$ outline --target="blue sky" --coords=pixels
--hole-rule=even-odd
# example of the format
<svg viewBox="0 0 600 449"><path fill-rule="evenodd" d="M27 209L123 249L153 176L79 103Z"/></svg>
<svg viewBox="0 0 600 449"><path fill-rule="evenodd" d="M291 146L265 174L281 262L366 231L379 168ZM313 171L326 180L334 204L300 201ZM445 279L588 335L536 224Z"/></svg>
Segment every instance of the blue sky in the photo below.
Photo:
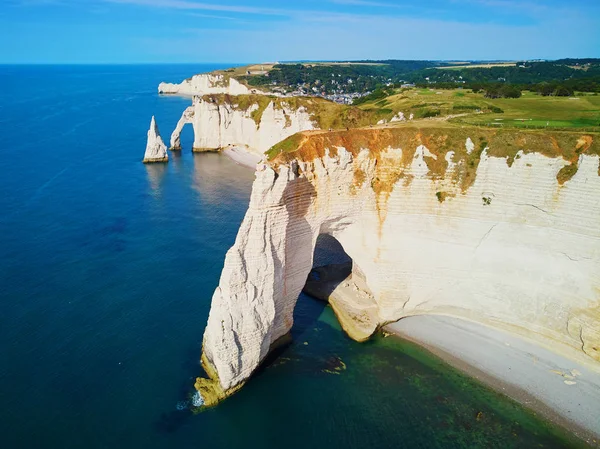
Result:
<svg viewBox="0 0 600 449"><path fill-rule="evenodd" d="M574 57L600 57L600 0L434 0L430 1L356 0L297 0L279 1L257 0L93 0L0 0L0 63L142 63L167 62L257 62L310 59L520 59Z"/></svg>

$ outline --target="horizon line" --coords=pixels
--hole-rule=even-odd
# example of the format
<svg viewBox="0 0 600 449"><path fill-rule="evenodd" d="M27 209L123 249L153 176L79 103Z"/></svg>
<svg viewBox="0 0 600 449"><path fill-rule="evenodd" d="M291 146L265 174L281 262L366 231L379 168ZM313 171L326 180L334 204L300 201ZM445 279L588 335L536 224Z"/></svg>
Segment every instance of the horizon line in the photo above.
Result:
<svg viewBox="0 0 600 449"><path fill-rule="evenodd" d="M503 59L469 59L465 58L455 59L396 59L392 58L382 59L332 59L312 60L308 59L253 62L217 62L213 61L179 62L0 62L0 66L61 66L98 66L103 65L124 66L147 65L189 65L212 64L238 66L242 66L254 64L289 64L296 63L300 64L305 63L350 63L373 62L398 61L417 61L440 62L489 63L502 63L526 61L527 62L550 62L565 59L581 60L586 59L596 59L600 60L600 57L562 57L558 58L525 58Z"/></svg>

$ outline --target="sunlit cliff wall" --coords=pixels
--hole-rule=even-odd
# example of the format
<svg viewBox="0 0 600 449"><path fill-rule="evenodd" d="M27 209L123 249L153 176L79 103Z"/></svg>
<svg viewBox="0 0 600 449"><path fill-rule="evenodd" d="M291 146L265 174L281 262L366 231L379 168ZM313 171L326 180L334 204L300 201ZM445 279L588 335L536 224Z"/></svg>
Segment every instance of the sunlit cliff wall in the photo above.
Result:
<svg viewBox="0 0 600 449"><path fill-rule="evenodd" d="M565 355L600 369L600 176L598 136L569 133L518 132L469 128L416 128L407 126L390 129L368 129L295 135L272 150L273 160L258 167L249 207L232 248L228 251L219 284L214 294L203 345L203 363L211 379L198 379L196 386L209 405L241 387L277 341L292 329L294 305L312 267L315 243L320 233L335 236L353 260L357 294L338 304L336 313L350 336L411 315L440 314L460 317L520 334ZM292 146L296 151L276 153Z"/></svg>

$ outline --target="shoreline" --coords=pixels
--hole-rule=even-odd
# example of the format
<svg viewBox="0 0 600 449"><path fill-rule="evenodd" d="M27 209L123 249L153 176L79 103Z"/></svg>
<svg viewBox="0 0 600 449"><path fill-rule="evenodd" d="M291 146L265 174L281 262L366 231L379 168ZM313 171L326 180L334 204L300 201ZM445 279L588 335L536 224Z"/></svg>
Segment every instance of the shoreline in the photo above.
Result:
<svg viewBox="0 0 600 449"><path fill-rule="evenodd" d="M600 388L600 373L592 371L584 365L566 358L543 347L534 342L504 331L473 322L448 316L437 315L433 316L412 316L387 325L382 328L397 338L403 338L422 347L456 369L495 391L508 397L550 423L572 434L583 442L600 449L600 418ZM239 165L254 169L263 157L242 147L233 146L222 149L223 153Z"/></svg>
<svg viewBox="0 0 600 449"><path fill-rule="evenodd" d="M493 328L456 318L445 316L412 316L384 326L384 330L419 345L460 371L498 392L507 396L552 423L570 432L591 446L600 448L600 383L600 374L524 339Z"/></svg>

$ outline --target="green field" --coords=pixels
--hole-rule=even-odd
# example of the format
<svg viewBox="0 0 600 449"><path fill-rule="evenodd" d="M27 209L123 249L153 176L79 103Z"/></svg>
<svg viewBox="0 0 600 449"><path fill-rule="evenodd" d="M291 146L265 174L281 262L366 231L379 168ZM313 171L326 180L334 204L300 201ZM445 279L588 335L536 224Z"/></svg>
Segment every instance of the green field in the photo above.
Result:
<svg viewBox="0 0 600 449"><path fill-rule="evenodd" d="M522 98L512 99L487 99L480 93L476 94L469 90L406 89L397 91L393 95L360 105L361 109L374 113L381 117L389 119L402 110L407 117L412 113L416 119L437 115L440 118L450 116L449 123L502 128L531 128L576 129L596 132L600 131L600 96L585 94L572 97L544 97L531 92L524 92Z"/></svg>
<svg viewBox="0 0 600 449"><path fill-rule="evenodd" d="M516 62L503 62L499 63L493 63L469 64L441 66L435 67L435 69L450 70L472 69L475 68L483 68L506 67L514 67L517 65Z"/></svg>

